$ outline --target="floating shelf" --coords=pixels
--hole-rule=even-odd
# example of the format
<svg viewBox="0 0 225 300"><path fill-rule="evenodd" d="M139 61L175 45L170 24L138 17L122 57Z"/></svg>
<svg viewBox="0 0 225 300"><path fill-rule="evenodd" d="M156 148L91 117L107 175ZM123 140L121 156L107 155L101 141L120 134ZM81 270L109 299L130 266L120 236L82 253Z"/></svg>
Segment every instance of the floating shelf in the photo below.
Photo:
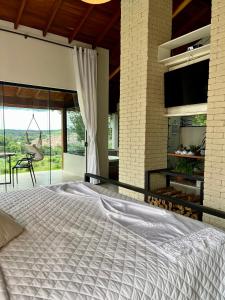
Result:
<svg viewBox="0 0 225 300"><path fill-rule="evenodd" d="M203 160L206 158L203 156L191 155L179 154L173 153L169 153L166 155L173 157L183 158L196 159Z"/></svg>
<svg viewBox="0 0 225 300"><path fill-rule="evenodd" d="M187 63L198 58L209 55L210 53L210 44L208 44L192 50L188 51L187 51L177 55L158 61L166 66L171 67L185 62ZM205 57L206 60L209 57Z"/></svg>
<svg viewBox="0 0 225 300"><path fill-rule="evenodd" d="M211 25L208 25L196 30L177 38L167 42L163 44L158 47L158 61L163 64L169 67L170 67L184 63L190 61L203 57L206 59L208 58L210 51L210 44L207 44L189 51L186 51L182 53L177 55L171 56L171 50L178 48L178 47L186 45L210 36L210 31Z"/></svg>
<svg viewBox="0 0 225 300"><path fill-rule="evenodd" d="M207 114L207 103L201 103L199 104L186 105L180 106L167 108L165 111L165 115L164 116L168 117L183 116L196 115L203 114Z"/></svg>

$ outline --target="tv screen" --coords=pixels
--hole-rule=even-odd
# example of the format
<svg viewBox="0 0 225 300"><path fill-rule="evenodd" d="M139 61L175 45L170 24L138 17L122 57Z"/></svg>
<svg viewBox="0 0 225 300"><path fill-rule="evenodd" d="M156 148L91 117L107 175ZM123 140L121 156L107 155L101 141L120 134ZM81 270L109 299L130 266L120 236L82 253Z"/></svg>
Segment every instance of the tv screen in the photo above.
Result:
<svg viewBox="0 0 225 300"><path fill-rule="evenodd" d="M207 102L208 81L209 67L209 60L205 60L200 62L199 62L182 68L167 72L164 75L164 81L165 103L165 107L172 107L177 106L194 104Z"/></svg>

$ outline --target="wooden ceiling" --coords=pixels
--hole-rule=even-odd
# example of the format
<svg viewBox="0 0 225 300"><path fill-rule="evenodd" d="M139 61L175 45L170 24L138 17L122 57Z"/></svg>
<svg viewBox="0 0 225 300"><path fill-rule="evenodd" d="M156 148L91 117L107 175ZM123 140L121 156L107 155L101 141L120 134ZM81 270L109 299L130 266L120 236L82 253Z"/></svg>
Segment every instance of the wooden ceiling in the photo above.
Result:
<svg viewBox="0 0 225 300"><path fill-rule="evenodd" d="M110 50L110 98L118 101L119 93L119 77L120 55L120 0L111 0L110 2L100 5L92 5L85 3L80 0L0 0L0 19L13 22L16 29L21 25L30 27L41 30L44 37L49 33L53 33L68 38L68 44L73 40L76 40L91 44L95 47L100 46ZM201 27L210 23L211 13L211 0L173 0L173 19L172 38L177 37L191 31Z"/></svg>
<svg viewBox="0 0 225 300"><path fill-rule="evenodd" d="M79 0L0 0L0 19L13 22L16 29L21 25L30 27L41 30L44 37L49 33L51 33L68 38L68 44L73 40L76 40L91 44L95 47L100 46L109 49L113 54L110 60L110 71L117 67L119 62L118 62L120 46L120 0L113 0L102 5L91 5Z"/></svg>
<svg viewBox="0 0 225 300"><path fill-rule="evenodd" d="M4 106L11 107L31 108L48 109L49 107L53 109L72 108L77 102L77 93L72 93L60 91L51 91L42 89L30 88L19 86L8 85L4 85L0 90L0 108L1 106L1 101L4 100Z"/></svg>

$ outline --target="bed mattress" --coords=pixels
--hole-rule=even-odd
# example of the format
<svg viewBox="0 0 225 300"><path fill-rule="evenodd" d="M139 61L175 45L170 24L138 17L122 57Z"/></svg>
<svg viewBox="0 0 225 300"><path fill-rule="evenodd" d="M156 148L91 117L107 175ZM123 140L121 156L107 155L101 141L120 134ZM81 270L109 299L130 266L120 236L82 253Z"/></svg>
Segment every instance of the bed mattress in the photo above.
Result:
<svg viewBox="0 0 225 300"><path fill-rule="evenodd" d="M0 299L9 300L28 300L52 299L57 300L88 299L118 299L122 300L139 299L192 299L225 299L225 236L224 232L196 221L156 208L138 203L133 200L123 199L116 193L107 194L104 190L81 183L70 183L49 187L41 187L30 190L0 194L0 208L13 216L25 229L22 234L0 250Z"/></svg>

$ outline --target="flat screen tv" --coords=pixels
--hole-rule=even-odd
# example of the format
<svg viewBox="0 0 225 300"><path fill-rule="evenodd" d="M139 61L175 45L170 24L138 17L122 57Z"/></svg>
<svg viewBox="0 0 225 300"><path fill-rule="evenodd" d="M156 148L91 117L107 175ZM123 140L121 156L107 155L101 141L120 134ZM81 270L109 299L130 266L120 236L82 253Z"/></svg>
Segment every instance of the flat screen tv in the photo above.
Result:
<svg viewBox="0 0 225 300"><path fill-rule="evenodd" d="M209 67L209 60L205 60L200 62L186 66L182 68L167 72L164 75L164 80L165 102L165 107L172 107L177 106L194 104L203 103L207 102L208 81Z"/></svg>

